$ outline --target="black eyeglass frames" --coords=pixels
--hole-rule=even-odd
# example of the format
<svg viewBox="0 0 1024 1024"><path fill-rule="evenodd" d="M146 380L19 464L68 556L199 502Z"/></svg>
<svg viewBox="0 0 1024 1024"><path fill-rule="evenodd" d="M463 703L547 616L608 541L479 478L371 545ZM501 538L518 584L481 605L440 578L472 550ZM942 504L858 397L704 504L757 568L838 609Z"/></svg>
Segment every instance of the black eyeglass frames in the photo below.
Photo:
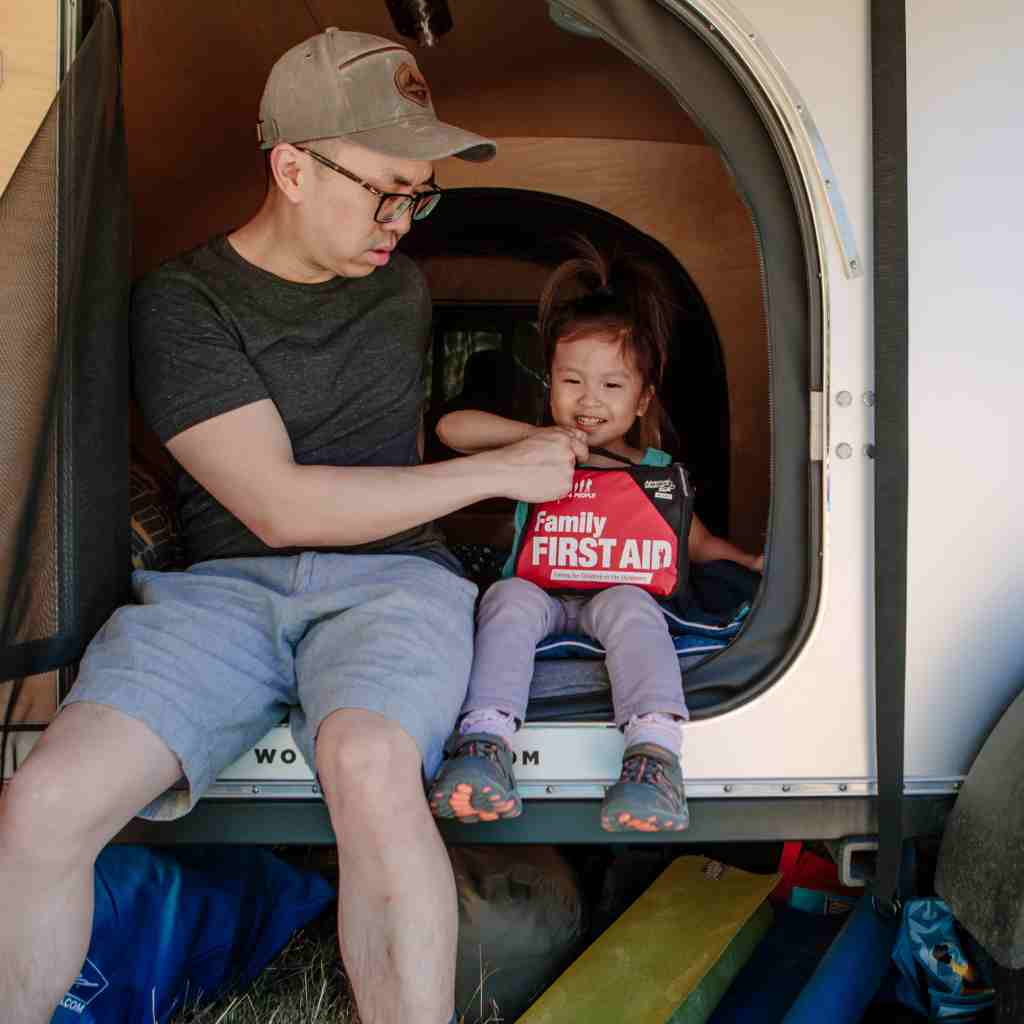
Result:
<svg viewBox="0 0 1024 1024"><path fill-rule="evenodd" d="M412 194L400 193L388 193L378 189L359 177L318 152L303 146L295 146L298 150L307 154L318 162L361 186L380 200L374 218L377 223L390 223L402 218L411 208L414 221L424 219L435 209L444 191L435 185L428 190Z"/></svg>

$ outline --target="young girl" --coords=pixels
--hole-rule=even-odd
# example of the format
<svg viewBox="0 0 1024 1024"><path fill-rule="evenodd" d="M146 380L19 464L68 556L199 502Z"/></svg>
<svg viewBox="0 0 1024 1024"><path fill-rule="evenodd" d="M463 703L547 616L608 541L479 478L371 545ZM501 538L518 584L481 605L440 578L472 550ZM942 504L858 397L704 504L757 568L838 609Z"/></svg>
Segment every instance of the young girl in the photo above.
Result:
<svg viewBox="0 0 1024 1024"><path fill-rule="evenodd" d="M681 768L682 724L688 717L677 656L660 606L648 592L631 585L614 586L592 595L556 596L523 579L507 578L493 585L481 600L472 672L455 750L434 781L428 798L434 815L470 823L518 816L522 807L512 771L510 741L525 716L537 641L551 633L580 631L596 638L605 648L616 722L626 735L621 778L606 794L600 815L605 831L680 831L689 824ZM443 416L436 430L444 443L467 454L512 444L539 430L566 430L593 448L604 448L641 465L669 465L672 457L658 449L663 413L657 394L667 359L669 308L660 280L646 265L620 259L608 263L588 242L579 242L580 256L561 265L550 278L540 299L540 327L550 374L552 427L538 427L479 411L459 411ZM698 562L727 558L760 572L764 561L711 534L694 515L688 541L689 559ZM586 465L618 466L605 456L591 455ZM517 539L526 521L526 506L516 509ZM512 557L503 574L511 577Z"/></svg>

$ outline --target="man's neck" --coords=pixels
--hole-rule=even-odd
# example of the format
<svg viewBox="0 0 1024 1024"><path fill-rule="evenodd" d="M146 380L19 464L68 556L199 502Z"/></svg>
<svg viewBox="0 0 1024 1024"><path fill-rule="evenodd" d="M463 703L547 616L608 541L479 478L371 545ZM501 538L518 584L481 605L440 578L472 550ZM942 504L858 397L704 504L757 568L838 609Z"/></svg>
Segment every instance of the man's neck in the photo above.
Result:
<svg viewBox="0 0 1024 1024"><path fill-rule="evenodd" d="M289 210L283 209L269 195L258 213L249 221L227 236L229 244L244 260L284 280L305 284L322 283L333 279L337 274L312 262L297 243L298 234L297 225L290 223Z"/></svg>

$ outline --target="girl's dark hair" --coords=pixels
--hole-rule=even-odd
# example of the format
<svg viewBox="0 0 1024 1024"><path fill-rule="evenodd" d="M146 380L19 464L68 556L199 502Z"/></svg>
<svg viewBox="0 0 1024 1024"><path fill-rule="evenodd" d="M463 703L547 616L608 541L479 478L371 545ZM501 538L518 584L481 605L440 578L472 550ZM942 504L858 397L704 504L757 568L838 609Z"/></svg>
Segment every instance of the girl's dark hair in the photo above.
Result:
<svg viewBox="0 0 1024 1024"><path fill-rule="evenodd" d="M584 335L605 335L610 342L618 342L631 357L641 376L643 388L653 387L654 394L645 414L637 419L626 438L628 443L638 448L661 445L664 430L672 431L659 397L668 357L674 305L662 277L650 263L624 254L605 256L587 239L577 235L570 242L578 254L558 266L548 279L539 302L539 328L545 349L546 365L550 373L557 343L573 340Z"/></svg>

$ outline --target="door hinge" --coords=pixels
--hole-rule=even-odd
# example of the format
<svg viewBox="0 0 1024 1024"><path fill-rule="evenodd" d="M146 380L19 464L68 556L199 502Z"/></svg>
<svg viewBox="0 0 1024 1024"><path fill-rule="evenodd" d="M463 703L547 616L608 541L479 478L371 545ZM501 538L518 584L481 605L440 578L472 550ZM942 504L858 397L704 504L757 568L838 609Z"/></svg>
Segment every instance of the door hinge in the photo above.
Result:
<svg viewBox="0 0 1024 1024"><path fill-rule="evenodd" d="M825 452L824 399L823 391L811 391L810 396L810 434L809 438L810 456L812 462L818 462L823 461Z"/></svg>

